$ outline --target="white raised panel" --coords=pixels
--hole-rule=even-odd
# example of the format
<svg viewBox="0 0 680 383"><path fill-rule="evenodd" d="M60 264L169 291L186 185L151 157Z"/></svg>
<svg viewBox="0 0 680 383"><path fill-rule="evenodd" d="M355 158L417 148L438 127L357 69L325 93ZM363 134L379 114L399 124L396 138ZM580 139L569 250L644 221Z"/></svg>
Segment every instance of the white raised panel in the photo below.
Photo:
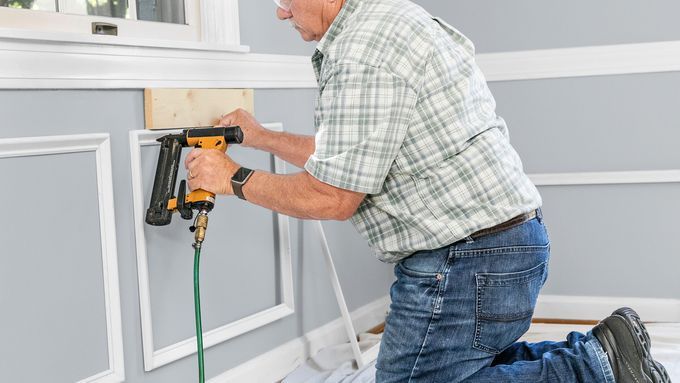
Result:
<svg viewBox="0 0 680 383"><path fill-rule="evenodd" d="M50 136L0 139L0 158L19 157L52 154L62 154L84 152L95 152L99 210L102 263L103 267L104 296L109 364L109 369L81 380L77 383L116 383L123 382L125 378L123 354L122 325L120 303L115 224L111 159L109 134L86 134L80 135Z"/></svg>
<svg viewBox="0 0 680 383"><path fill-rule="evenodd" d="M145 211L141 169L141 146L158 145L156 139L167 134L180 132L177 130L154 131L146 130L130 131L130 144L133 187L133 195L137 262L144 362L145 370L149 371L195 353L197 348L196 337L189 338L158 350L154 347L148 263L146 241L144 231L144 215ZM221 326L203 334L205 349L273 322L294 313L294 302L289 220L287 216L276 214L279 240L280 287L282 292L282 302L275 306ZM285 168L282 160L275 158L273 172L281 172ZM282 124L262 124L268 129L282 131Z"/></svg>

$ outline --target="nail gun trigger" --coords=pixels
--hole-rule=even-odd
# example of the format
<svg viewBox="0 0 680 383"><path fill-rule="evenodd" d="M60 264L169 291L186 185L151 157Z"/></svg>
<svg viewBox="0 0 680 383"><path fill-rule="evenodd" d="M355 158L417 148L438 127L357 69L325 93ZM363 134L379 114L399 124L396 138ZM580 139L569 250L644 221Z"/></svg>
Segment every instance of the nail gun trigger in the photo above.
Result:
<svg viewBox="0 0 680 383"><path fill-rule="evenodd" d="M193 212L190 205L186 205L186 180L182 180L180 183L178 192L177 203L177 209L183 219L188 220L193 219Z"/></svg>

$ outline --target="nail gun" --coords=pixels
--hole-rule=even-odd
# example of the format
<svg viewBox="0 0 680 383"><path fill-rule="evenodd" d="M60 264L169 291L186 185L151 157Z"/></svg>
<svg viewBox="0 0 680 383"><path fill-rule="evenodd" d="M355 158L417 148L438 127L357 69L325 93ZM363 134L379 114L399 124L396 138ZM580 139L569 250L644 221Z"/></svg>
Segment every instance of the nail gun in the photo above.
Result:
<svg viewBox="0 0 680 383"><path fill-rule="evenodd" d="M215 194L201 189L195 190L187 194L186 179L180 182L178 193L175 198L174 193L182 150L185 147L193 147L226 151L228 144L240 144L243 140L243 131L237 126L219 128L205 127L185 129L180 134L170 134L162 137L157 140L161 145L149 208L146 213L146 222L151 225L158 226L168 225L171 221L173 212L179 212L182 218L188 220L193 219L193 210L197 210L199 214L195 224L191 230L196 232L196 244L200 245L203 241L207 224L207 213L213 209L215 202Z"/></svg>
<svg viewBox="0 0 680 383"><path fill-rule="evenodd" d="M204 363L203 336L201 317L199 279L199 263L202 244L204 240L208 222L208 213L213 209L215 202L215 194L199 188L187 194L186 185L186 180L181 180L177 197L174 196L175 187L182 149L186 147L193 147L226 151L228 144L239 144L243 142L243 131L237 126L219 128L207 127L186 129L178 134L170 134L157 139L161 144L150 204L146 214L146 222L151 225L160 226L168 225L171 221L173 212L179 212L181 217L188 220L193 217L193 209L198 211L195 224L190 227L191 232L195 232L194 252L194 294L199 383L205 383Z"/></svg>

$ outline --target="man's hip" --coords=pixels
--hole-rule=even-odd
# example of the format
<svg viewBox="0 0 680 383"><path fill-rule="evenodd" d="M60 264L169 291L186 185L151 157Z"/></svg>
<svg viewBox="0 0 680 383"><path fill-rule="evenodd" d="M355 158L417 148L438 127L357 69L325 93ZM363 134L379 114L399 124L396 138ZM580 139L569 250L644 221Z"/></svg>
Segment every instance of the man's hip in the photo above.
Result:
<svg viewBox="0 0 680 383"><path fill-rule="evenodd" d="M549 239L539 211L537 215L495 231L479 233L440 249L415 253L394 266L396 279L391 289L392 303L377 365L377 382L409 381L459 381L490 365L496 355L516 341L529 327L538 294L547 277L549 250Z"/></svg>

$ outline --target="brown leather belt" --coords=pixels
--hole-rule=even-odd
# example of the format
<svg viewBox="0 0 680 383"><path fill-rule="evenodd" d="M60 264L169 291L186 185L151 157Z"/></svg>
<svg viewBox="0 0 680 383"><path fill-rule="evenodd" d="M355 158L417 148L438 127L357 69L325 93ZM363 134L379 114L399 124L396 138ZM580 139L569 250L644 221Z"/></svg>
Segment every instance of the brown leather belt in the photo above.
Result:
<svg viewBox="0 0 680 383"><path fill-rule="evenodd" d="M522 224L536 217L538 212L535 210L528 213L525 213L515 217L507 221L489 228L483 229L471 234L469 237L474 239L485 235L492 234L503 231L518 225Z"/></svg>

